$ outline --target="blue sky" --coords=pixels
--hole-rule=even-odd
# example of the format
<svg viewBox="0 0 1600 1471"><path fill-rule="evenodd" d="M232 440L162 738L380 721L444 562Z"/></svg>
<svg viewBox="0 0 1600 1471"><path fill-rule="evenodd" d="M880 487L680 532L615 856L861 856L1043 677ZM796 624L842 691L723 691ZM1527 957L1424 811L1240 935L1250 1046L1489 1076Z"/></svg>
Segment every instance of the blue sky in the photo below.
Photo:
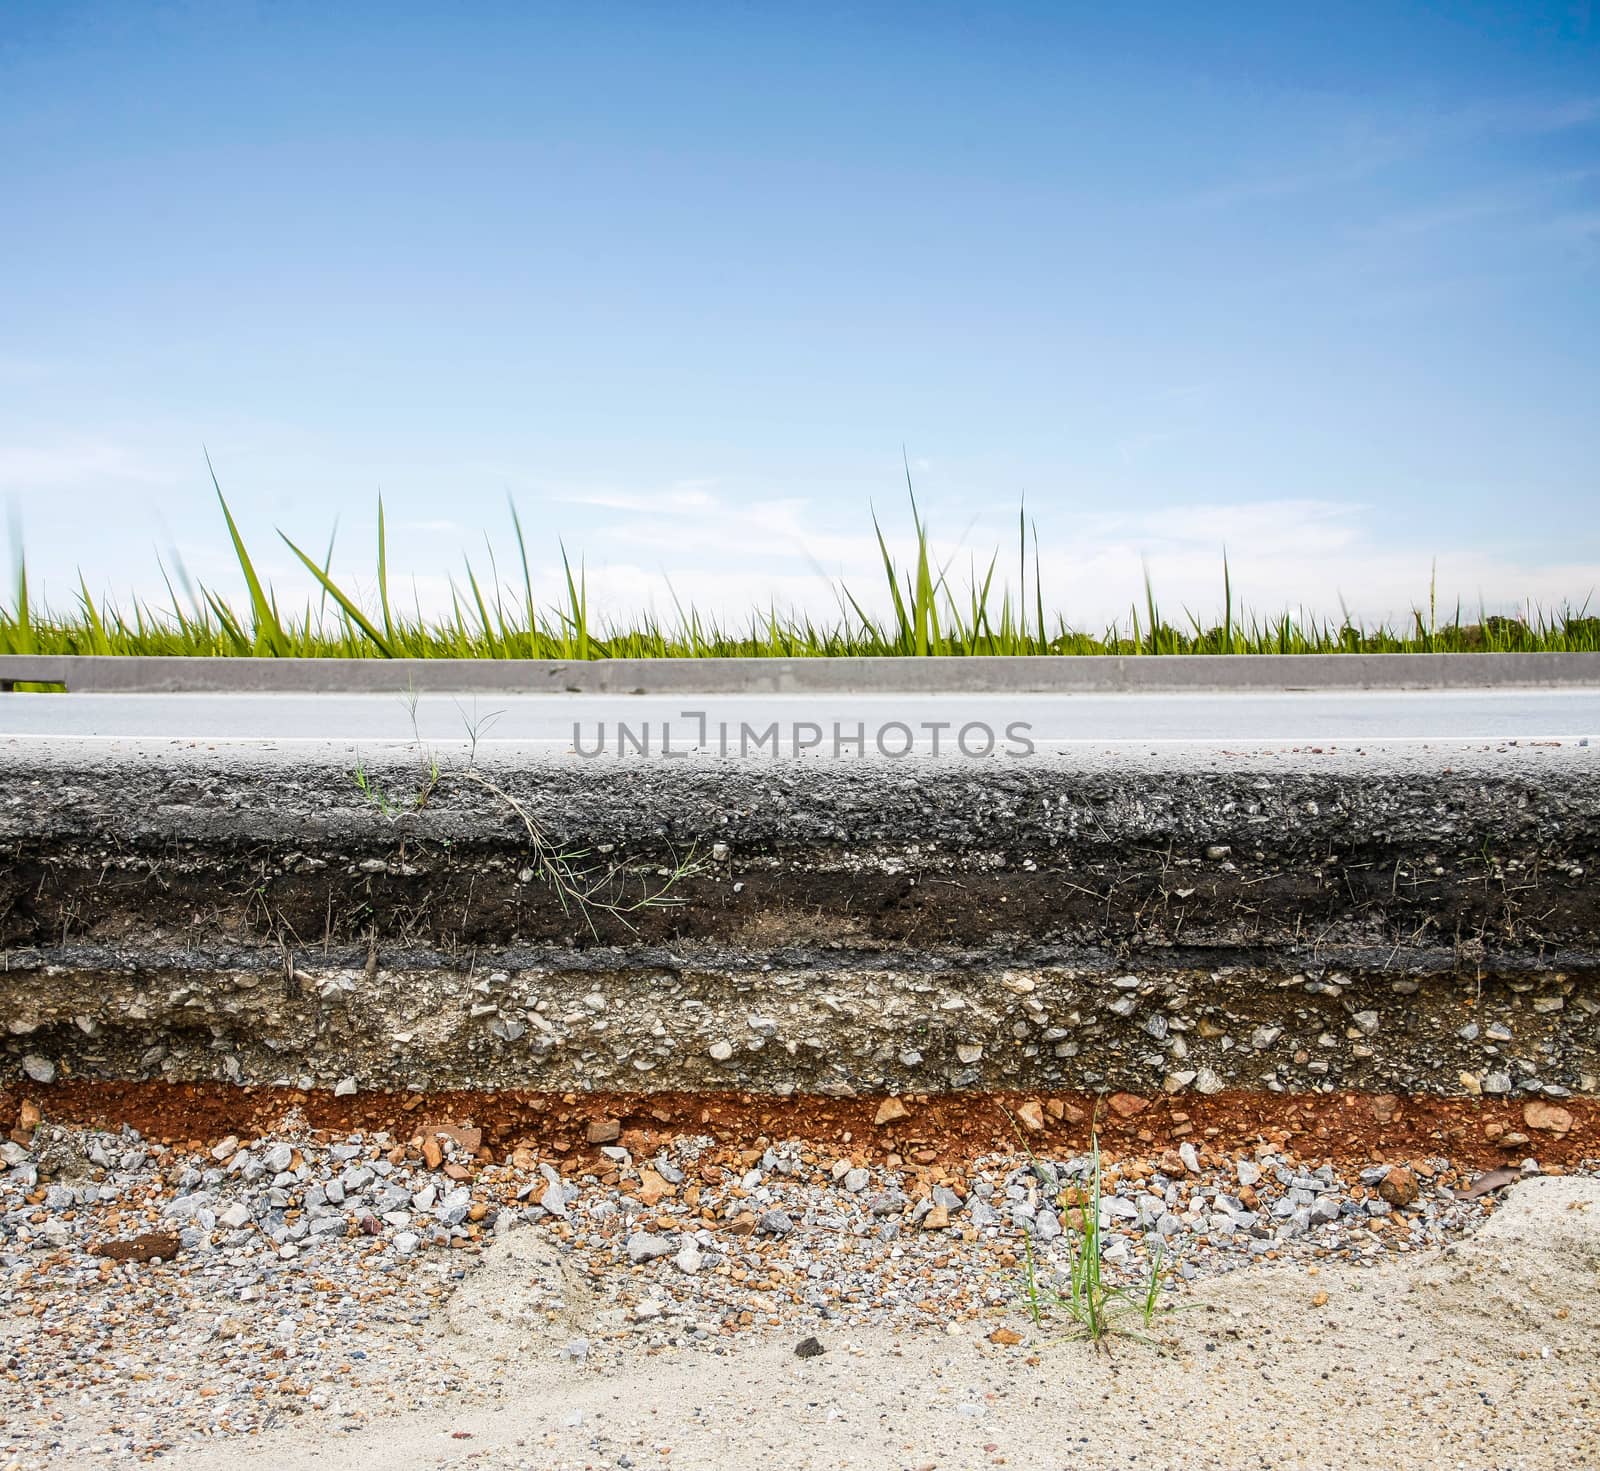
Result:
<svg viewBox="0 0 1600 1471"><path fill-rule="evenodd" d="M284 590L302 585L272 528L321 547L337 515L343 575L370 576L375 496L386 496L394 564L432 607L488 530L508 554L507 494L516 498L551 595L558 535L585 556L595 594L618 612L679 594L726 611L769 599L826 609L827 577L873 578L868 500L904 529L903 444L941 546L981 554L1011 539L1024 492L1061 611L1090 624L1127 606L1146 558L1168 602L1216 603L1223 544L1252 599L1388 614L1425 595L1432 561L1447 599L1584 599L1600 582L1600 21L1591 4L1261 6L121 4L9 1L0 23L0 492L21 520L33 576L64 601L80 567L95 589L158 591L155 551L175 545L196 574L229 586L229 555L202 459L207 446L248 536Z"/></svg>

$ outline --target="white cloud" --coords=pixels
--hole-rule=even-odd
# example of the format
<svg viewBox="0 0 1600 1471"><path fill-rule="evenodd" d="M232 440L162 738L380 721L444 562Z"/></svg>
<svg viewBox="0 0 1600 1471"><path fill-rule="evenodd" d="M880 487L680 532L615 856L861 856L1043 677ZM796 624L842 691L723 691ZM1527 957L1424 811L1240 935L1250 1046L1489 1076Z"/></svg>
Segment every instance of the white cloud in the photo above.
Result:
<svg viewBox="0 0 1600 1471"><path fill-rule="evenodd" d="M1555 135L1600 121L1600 96L1559 98L1502 98L1436 111L1421 107L1387 117L1358 108L1334 115L1330 124L1294 138L1297 153L1272 170L1223 181L1172 201L1181 207L1224 209L1357 184L1405 162L1440 150L1469 146L1484 138Z"/></svg>
<svg viewBox="0 0 1600 1471"><path fill-rule="evenodd" d="M560 492L552 498L560 503L631 512L647 515L689 515L705 510L714 505L710 481L676 482L658 492L639 494L604 489Z"/></svg>
<svg viewBox="0 0 1600 1471"><path fill-rule="evenodd" d="M113 443L83 442L49 447L0 444L0 491L15 492L63 487L78 488L97 481L120 481L151 485L170 483L171 475L155 468L133 451Z"/></svg>

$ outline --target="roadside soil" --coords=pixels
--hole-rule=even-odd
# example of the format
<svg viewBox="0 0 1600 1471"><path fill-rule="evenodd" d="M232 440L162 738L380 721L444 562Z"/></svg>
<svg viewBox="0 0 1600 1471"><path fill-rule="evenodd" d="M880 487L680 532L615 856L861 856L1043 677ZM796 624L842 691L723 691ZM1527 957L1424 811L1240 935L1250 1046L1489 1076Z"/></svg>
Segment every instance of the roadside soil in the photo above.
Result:
<svg viewBox="0 0 1600 1471"><path fill-rule="evenodd" d="M1272 1471L1384 1462L1414 1468L1573 1468L1600 1460L1600 1180L1547 1177L1522 1183L1475 1237L1427 1257L1365 1270L1245 1271L1198 1287L1141 1342L1120 1336L1106 1352L1011 1315L1021 1342L995 1345L988 1323L901 1333L866 1329L828 1336L822 1355L798 1359L791 1333L748 1336L719 1361L666 1349L595 1369L564 1365L552 1354L509 1354L492 1339L460 1335L454 1343L473 1390L387 1412L338 1438L315 1426L176 1454L168 1464L190 1469L360 1467L565 1471L601 1467L891 1468L1209 1468ZM517 1292L519 1271L488 1265L476 1291Z"/></svg>
<svg viewBox="0 0 1600 1471"><path fill-rule="evenodd" d="M0 1470L125 1462L184 1468L436 1468L440 1471L628 1471L647 1466L936 1471L981 1467L1315 1471L1350 1463L1532 1471L1600 1460L1600 1179L1594 1099L1510 1103L1364 1095L1079 1098L972 1095L853 1100L667 1095L330 1095L289 1090L72 1083L0 1093L0 1157ZM1130 1293L1106 1341L1088 1344L1058 1301L1084 1230L1090 1129L1099 1118L1103 1247L1109 1278ZM1150 1321L1132 1305L1153 1270L1160 1272Z"/></svg>
<svg viewBox="0 0 1600 1471"><path fill-rule="evenodd" d="M480 1129L486 1156L523 1146L583 1153L589 1123L616 1120L624 1143L640 1155L681 1134L707 1137L741 1147L762 1147L773 1139L803 1138L819 1147L850 1147L923 1165L956 1164L987 1152L1014 1150L1022 1134L1054 1149L1085 1150L1096 1131L1109 1157L1190 1140L1229 1150L1269 1140L1355 1163L1378 1163L1419 1153L1444 1153L1461 1165L1488 1168L1535 1153L1545 1166L1571 1164L1595 1153L1600 1130L1600 1099L1572 1097L1549 1103L1350 1092L1286 1094L1228 1090L1212 1095L952 1093L903 1095L904 1116L878 1124L883 1098L776 1097L749 1093L551 1093L528 1090L370 1093L338 1098L328 1091L204 1084L59 1082L44 1088L17 1082L0 1089L0 1118L12 1117L25 1101L36 1101L57 1122L109 1128L128 1126L169 1145L265 1132L292 1109L317 1129L338 1132L382 1130L403 1138L423 1119Z"/></svg>

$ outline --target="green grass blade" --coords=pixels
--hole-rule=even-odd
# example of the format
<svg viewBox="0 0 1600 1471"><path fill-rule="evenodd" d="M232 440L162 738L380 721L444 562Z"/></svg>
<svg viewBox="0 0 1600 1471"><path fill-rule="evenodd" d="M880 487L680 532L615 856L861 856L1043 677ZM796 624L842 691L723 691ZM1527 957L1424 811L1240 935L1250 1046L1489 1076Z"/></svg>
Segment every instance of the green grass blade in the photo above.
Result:
<svg viewBox="0 0 1600 1471"><path fill-rule="evenodd" d="M285 652L286 638L260 580L223 494L207 452L206 462L218 500L223 512L235 553L249 592L253 614L257 652L263 649L277 656Z"/></svg>
<svg viewBox="0 0 1600 1471"><path fill-rule="evenodd" d="M575 658L581 661L590 658L590 640L586 588L586 573L580 565L579 580L575 583L568 555L563 541L560 546L568 593L570 610L568 617L576 644Z"/></svg>
<svg viewBox="0 0 1600 1471"><path fill-rule="evenodd" d="M11 538L16 551L16 568L15 573L16 595L7 652L30 654L37 652L37 643L30 613L28 580L25 553L23 548L19 521L13 512L11 523Z"/></svg>
<svg viewBox="0 0 1600 1471"><path fill-rule="evenodd" d="M897 573L875 512L872 513L873 524L893 605L900 647L896 652L912 652L914 645L914 628L899 587Z"/></svg>
<svg viewBox="0 0 1600 1471"><path fill-rule="evenodd" d="M318 565L315 561L284 534L280 531L280 537L342 609L348 618L366 635L385 657L394 657L391 646L356 605Z"/></svg>
<svg viewBox="0 0 1600 1471"><path fill-rule="evenodd" d="M386 543L386 527L383 501L381 493L378 498L377 543L378 562L377 567L379 597L384 626L385 639L392 643L394 634L388 590L388 569Z"/></svg>
<svg viewBox="0 0 1600 1471"><path fill-rule="evenodd" d="M524 593L524 608L527 626L528 656L535 657L538 620L532 587L530 567L525 539L516 505L508 496L521 565Z"/></svg>

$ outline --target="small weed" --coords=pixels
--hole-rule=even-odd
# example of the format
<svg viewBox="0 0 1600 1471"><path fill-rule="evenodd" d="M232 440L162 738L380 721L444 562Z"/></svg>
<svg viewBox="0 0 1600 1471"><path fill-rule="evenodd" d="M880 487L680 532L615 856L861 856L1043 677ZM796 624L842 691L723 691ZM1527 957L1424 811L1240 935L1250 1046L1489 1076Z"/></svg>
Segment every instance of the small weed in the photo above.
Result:
<svg viewBox="0 0 1600 1471"><path fill-rule="evenodd" d="M1137 1303L1144 1328L1149 1328L1160 1306L1159 1300L1162 1266L1165 1253L1164 1245L1159 1239L1152 1250L1149 1273L1144 1290Z"/></svg>
<svg viewBox="0 0 1600 1471"><path fill-rule="evenodd" d="M1041 1296L1035 1260L1032 1248L1031 1237L1025 1233L1023 1239L1025 1265L1024 1288L1030 1319L1036 1327L1041 1326L1042 1318Z"/></svg>
<svg viewBox="0 0 1600 1471"><path fill-rule="evenodd" d="M425 807L441 780L443 774L436 759L430 753L425 759L419 788L406 801L398 801L379 787L359 755L352 771L352 778L357 789L369 804L391 823L409 812L420 811Z"/></svg>
<svg viewBox="0 0 1600 1471"><path fill-rule="evenodd" d="M352 774L355 786L364 798L384 816L391 819L398 814L394 805L369 774L362 759L358 755Z"/></svg>
<svg viewBox="0 0 1600 1471"><path fill-rule="evenodd" d="M1162 1306L1160 1298L1164 1253L1159 1242L1153 1250L1148 1276L1141 1288L1116 1285L1105 1276L1101 1235L1102 1166L1097 1132L1091 1138L1091 1168L1087 1192L1079 1185L1061 1191L1056 1202L1063 1220L1068 1263L1064 1279L1042 1281L1029 1234L1023 1238L1024 1266L1022 1293L1028 1316L1037 1328L1056 1315L1069 1321L1068 1337L1086 1339L1097 1347L1109 1350L1108 1336L1115 1332L1142 1337L1123 1326L1128 1317L1138 1317L1142 1328L1149 1329ZM1023 1141L1036 1176L1048 1186L1052 1180Z"/></svg>
<svg viewBox="0 0 1600 1471"><path fill-rule="evenodd" d="M656 886L644 885L631 898L627 893L627 876L619 864L595 865L589 851L565 849L553 841L520 801L473 767L457 774L495 797L521 822L527 837L533 875L554 893L565 914L577 910L597 939L594 918L600 914L616 920L633 932L631 916L648 909L674 906L685 902L672 892L681 882L701 872L703 866L692 849L685 859L674 859L673 865L659 874L663 882Z"/></svg>
<svg viewBox="0 0 1600 1471"><path fill-rule="evenodd" d="M436 791L449 780L466 781L489 793L520 821L528 840L531 875L554 893L564 913L579 913L596 939L595 917L600 914L619 921L632 932L635 928L629 917L644 910L681 904L683 900L671 892L683 881L700 873L704 867L693 850L683 859L674 858L671 867L659 872L660 885L641 885L637 893L628 894L628 876L619 864L594 865L588 850L567 850L551 840L524 805L472 765L456 772L443 768L432 751L424 747L421 785L405 803L395 801L376 782L359 756L351 774L354 784L364 799L390 823L424 809ZM472 746L475 755L477 734L474 730Z"/></svg>
<svg viewBox="0 0 1600 1471"><path fill-rule="evenodd" d="M479 715L475 700L471 717L456 700L456 707L467 733L469 744L469 765L475 765L477 750L480 740L504 712L504 710L496 710Z"/></svg>

